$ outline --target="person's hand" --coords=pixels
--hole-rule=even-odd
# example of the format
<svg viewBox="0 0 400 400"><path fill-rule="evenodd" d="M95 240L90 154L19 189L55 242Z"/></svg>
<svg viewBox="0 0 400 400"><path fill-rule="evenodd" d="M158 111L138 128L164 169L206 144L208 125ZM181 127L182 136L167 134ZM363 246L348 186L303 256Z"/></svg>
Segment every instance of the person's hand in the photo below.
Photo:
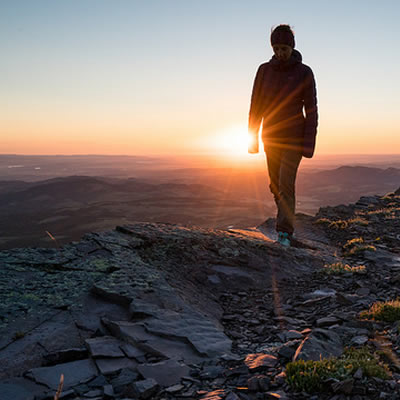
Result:
<svg viewBox="0 0 400 400"><path fill-rule="evenodd" d="M315 136L310 138L309 137L304 139L302 155L306 158L312 158L315 150Z"/></svg>
<svg viewBox="0 0 400 400"><path fill-rule="evenodd" d="M259 147L258 138L253 135L249 134L248 152L250 154L257 154L259 151Z"/></svg>

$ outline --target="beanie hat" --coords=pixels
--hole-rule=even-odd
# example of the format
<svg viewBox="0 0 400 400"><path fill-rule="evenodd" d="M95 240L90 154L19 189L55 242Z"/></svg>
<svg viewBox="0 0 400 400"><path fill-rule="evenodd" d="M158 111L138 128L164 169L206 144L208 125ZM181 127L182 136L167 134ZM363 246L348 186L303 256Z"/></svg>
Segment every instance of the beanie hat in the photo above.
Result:
<svg viewBox="0 0 400 400"><path fill-rule="evenodd" d="M271 45L273 46L276 44L284 44L289 46L293 48L295 47L295 41L293 32L290 27L289 25L280 25L275 28L271 34Z"/></svg>

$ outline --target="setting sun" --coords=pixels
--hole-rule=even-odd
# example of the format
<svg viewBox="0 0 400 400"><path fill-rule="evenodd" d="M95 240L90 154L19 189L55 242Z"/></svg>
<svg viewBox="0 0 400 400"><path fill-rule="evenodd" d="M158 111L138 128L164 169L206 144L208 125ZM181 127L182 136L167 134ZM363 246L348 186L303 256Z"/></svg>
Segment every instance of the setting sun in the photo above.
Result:
<svg viewBox="0 0 400 400"><path fill-rule="evenodd" d="M221 131L216 133L211 146L223 154L229 156L239 157L243 157L248 155L248 146L250 138L245 123L240 125L234 125L227 128Z"/></svg>

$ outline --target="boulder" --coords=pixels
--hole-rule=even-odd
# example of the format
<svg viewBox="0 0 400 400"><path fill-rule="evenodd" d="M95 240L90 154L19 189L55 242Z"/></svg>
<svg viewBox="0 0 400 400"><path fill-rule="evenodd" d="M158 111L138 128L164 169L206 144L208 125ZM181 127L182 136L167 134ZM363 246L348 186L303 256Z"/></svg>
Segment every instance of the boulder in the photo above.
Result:
<svg viewBox="0 0 400 400"><path fill-rule="evenodd" d="M311 360L318 361L322 358L335 357L341 356L343 352L343 345L339 335L332 331L319 328L317 328L312 331L308 337L303 340L297 349L292 361L295 361L301 359L306 361Z"/></svg>

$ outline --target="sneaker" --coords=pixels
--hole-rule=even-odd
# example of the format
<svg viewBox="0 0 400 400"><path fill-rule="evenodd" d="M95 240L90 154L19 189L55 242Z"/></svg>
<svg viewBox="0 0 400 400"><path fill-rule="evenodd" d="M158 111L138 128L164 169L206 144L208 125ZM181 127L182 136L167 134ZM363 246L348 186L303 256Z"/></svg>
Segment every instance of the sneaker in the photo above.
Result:
<svg viewBox="0 0 400 400"><path fill-rule="evenodd" d="M289 247L291 246L291 235L290 235L286 232L278 232L278 238L277 242L284 246Z"/></svg>

